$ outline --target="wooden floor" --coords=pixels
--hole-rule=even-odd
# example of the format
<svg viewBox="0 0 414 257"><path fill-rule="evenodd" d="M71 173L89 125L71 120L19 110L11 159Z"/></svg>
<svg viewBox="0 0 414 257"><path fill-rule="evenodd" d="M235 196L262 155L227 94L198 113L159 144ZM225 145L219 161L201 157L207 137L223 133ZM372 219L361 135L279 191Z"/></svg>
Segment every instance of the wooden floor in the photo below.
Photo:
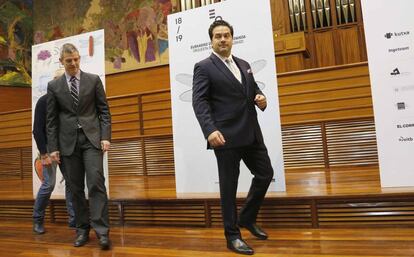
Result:
<svg viewBox="0 0 414 257"><path fill-rule="evenodd" d="M320 196L329 196L372 195L414 193L414 187L388 188L381 188L378 167L374 166L369 167L351 168L335 168L328 170L321 169L303 170L288 170L286 173L286 192L276 192L268 193L267 197L300 197L302 198ZM218 198L218 193L188 194L182 194L178 195L175 190L175 180L174 176L157 176L135 177L116 177L110 177L110 199L113 200L125 199L123 200L171 199ZM0 180L0 200L32 200L32 181L28 179L24 180L17 179L9 180ZM243 193L238 196L244 196Z"/></svg>
<svg viewBox="0 0 414 257"><path fill-rule="evenodd" d="M34 235L31 231L31 222L4 222L0 222L0 256L11 257L17 256L60 257L85 256L102 257L108 256L115 257L139 257L193 257L197 256L204 257L224 257L239 256L227 250L221 228L172 228L150 227L111 227L111 238L113 242L113 248L109 251L101 251L98 246L98 242L95 235L91 233L91 240L86 246L79 248L74 248L72 244L74 237L74 231L61 224L46 224L47 233L43 235ZM300 256L319 257L383 256L414 256L414 229L400 229L384 228L381 229L268 229L269 240L263 241L255 240L247 231L242 231L243 237L256 251L255 256L278 257L296 257Z"/></svg>

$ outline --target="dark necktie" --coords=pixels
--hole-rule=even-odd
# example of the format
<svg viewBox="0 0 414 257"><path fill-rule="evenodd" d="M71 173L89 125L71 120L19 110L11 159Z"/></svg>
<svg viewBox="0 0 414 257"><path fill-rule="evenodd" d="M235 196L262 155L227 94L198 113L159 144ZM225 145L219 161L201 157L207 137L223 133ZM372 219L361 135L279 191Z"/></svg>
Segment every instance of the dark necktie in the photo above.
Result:
<svg viewBox="0 0 414 257"><path fill-rule="evenodd" d="M79 95L76 83L76 77L72 76L70 79L70 82L71 94L73 101L73 106L75 110L77 110L79 99Z"/></svg>

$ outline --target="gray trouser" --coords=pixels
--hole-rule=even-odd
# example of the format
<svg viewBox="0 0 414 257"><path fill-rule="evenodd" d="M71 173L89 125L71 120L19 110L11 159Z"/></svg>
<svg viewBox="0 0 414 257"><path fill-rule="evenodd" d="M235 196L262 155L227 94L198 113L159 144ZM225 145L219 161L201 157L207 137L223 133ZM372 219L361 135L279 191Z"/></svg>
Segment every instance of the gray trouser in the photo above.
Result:
<svg viewBox="0 0 414 257"><path fill-rule="evenodd" d="M73 204L75 213L77 233L88 233L91 225L98 235L107 235L109 231L108 202L105 184L105 179L103 171L103 154L101 150L94 147L87 138L81 129L79 129L75 149L71 156L61 156L62 165L68 177L70 187L73 193ZM85 175L88 190L89 206L88 212L88 203L85 197L84 189L85 187Z"/></svg>

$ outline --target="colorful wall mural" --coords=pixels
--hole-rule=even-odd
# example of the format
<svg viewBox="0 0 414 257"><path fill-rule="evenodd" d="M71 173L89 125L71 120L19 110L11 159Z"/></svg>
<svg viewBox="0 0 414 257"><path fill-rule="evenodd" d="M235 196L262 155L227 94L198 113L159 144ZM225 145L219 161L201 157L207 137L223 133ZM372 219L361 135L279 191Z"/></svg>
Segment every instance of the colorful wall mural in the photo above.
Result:
<svg viewBox="0 0 414 257"><path fill-rule="evenodd" d="M0 86L22 86L29 87L31 84L31 47L33 43L32 8L32 0L0 0Z"/></svg>
<svg viewBox="0 0 414 257"><path fill-rule="evenodd" d="M105 62L106 74L114 73L143 68L160 65L167 64L168 60L167 15L177 10L177 0L57 0L53 1L45 0L35 0L34 5L34 40L35 44L99 29L105 29Z"/></svg>

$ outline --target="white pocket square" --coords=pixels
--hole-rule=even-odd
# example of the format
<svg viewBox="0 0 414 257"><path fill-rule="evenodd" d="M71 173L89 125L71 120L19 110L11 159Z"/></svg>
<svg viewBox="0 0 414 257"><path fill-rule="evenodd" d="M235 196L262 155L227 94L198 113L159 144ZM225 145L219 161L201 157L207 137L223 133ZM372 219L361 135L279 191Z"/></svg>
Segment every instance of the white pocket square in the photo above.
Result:
<svg viewBox="0 0 414 257"><path fill-rule="evenodd" d="M249 69L248 68L247 73L253 73L251 69Z"/></svg>

